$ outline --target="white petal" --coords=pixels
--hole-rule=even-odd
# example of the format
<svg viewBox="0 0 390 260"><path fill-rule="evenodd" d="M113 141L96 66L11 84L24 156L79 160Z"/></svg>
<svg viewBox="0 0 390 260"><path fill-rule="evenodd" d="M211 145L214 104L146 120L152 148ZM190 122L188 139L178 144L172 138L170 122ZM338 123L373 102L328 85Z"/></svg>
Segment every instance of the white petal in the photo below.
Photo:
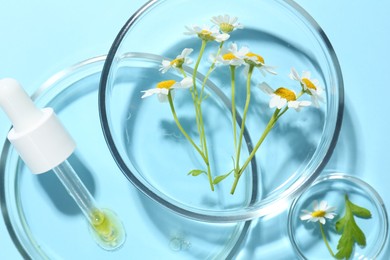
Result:
<svg viewBox="0 0 390 260"><path fill-rule="evenodd" d="M318 79L311 79L311 81L316 87L320 85L320 83Z"/></svg>
<svg viewBox="0 0 390 260"><path fill-rule="evenodd" d="M160 89L156 88L152 88L154 89L150 89L143 91L140 92L144 93L142 97L140 98L144 98L154 95L152 94L157 94L161 92Z"/></svg>
<svg viewBox="0 0 390 260"><path fill-rule="evenodd" d="M318 211L319 209L318 205L318 201L316 200L314 200L313 205L313 207L314 211Z"/></svg>
<svg viewBox="0 0 390 260"><path fill-rule="evenodd" d="M231 43L230 48L229 46L229 51L233 53L233 54L238 51L238 47L236 43Z"/></svg>
<svg viewBox="0 0 390 260"><path fill-rule="evenodd" d="M187 48L183 49L183 50L181 54L182 57L186 57L187 56L193 52L193 49L191 48Z"/></svg>
<svg viewBox="0 0 390 260"><path fill-rule="evenodd" d="M325 216L325 218L332 219L334 218L335 214L331 213L326 213Z"/></svg>
<svg viewBox="0 0 390 260"><path fill-rule="evenodd" d="M280 100L279 103L277 107L279 109L283 108L287 103L287 100L285 98L281 98L280 96Z"/></svg>
<svg viewBox="0 0 390 260"><path fill-rule="evenodd" d="M319 206L320 208L320 210L326 211L328 207L328 203L325 201L321 201Z"/></svg>
<svg viewBox="0 0 390 260"><path fill-rule="evenodd" d="M215 54L210 54L209 56L209 60L211 63L215 61L217 64L223 63L224 65L225 60L221 57L223 56L218 55L220 56L215 57Z"/></svg>
<svg viewBox="0 0 390 260"><path fill-rule="evenodd" d="M241 47L240 49L235 56L240 58L244 58L246 54L247 55L250 51L249 48L245 46Z"/></svg>
<svg viewBox="0 0 390 260"><path fill-rule="evenodd" d="M273 95L274 94L274 90L265 82L263 82L258 85L260 89L264 92L269 95Z"/></svg>
<svg viewBox="0 0 390 260"><path fill-rule="evenodd" d="M222 42L228 40L230 36L229 34L223 33L224 34L219 34L216 36L214 36L217 42Z"/></svg>
<svg viewBox="0 0 390 260"><path fill-rule="evenodd" d="M190 58L186 58L185 60L185 64L188 65L192 64L193 62L194 61Z"/></svg>
<svg viewBox="0 0 390 260"><path fill-rule="evenodd" d="M230 61L230 65L237 66L238 66L242 65L244 61L240 59L233 59Z"/></svg>
<svg viewBox="0 0 390 260"><path fill-rule="evenodd" d="M168 89L164 88L161 88L156 90L159 90L157 93L164 95L168 95L169 91Z"/></svg>
<svg viewBox="0 0 390 260"><path fill-rule="evenodd" d="M264 77L266 77L266 74L263 68L261 67L257 67L263 76Z"/></svg>
<svg viewBox="0 0 390 260"><path fill-rule="evenodd" d="M319 220L321 224L325 224L326 222L325 218L321 217L320 216Z"/></svg>
<svg viewBox="0 0 390 260"><path fill-rule="evenodd" d="M291 69L291 73L289 75L290 78L297 81L300 81L300 77L298 73L297 72L293 66Z"/></svg>
<svg viewBox="0 0 390 260"><path fill-rule="evenodd" d="M163 60L162 62L162 66L166 67L169 66L170 66L170 61L168 60Z"/></svg>
<svg viewBox="0 0 390 260"><path fill-rule="evenodd" d="M185 26L185 27L187 31L184 32L185 35L191 35L196 34L196 30L195 32L194 27Z"/></svg>
<svg viewBox="0 0 390 260"><path fill-rule="evenodd" d="M286 105L287 101L285 98L281 98L281 97L277 95L273 95L271 98L269 105L270 108L278 107L276 108L280 109Z"/></svg>
<svg viewBox="0 0 390 260"><path fill-rule="evenodd" d="M302 74L301 78L305 78L310 79L311 75L311 72L309 71L303 71Z"/></svg>
<svg viewBox="0 0 390 260"><path fill-rule="evenodd" d="M225 14L223 17L223 22L229 23L230 18L229 15Z"/></svg>
<svg viewBox="0 0 390 260"><path fill-rule="evenodd" d="M194 24L193 29L196 33L200 33L203 29L206 30L208 30L208 27L206 26L201 27L197 25L195 25Z"/></svg>
<svg viewBox="0 0 390 260"><path fill-rule="evenodd" d="M157 93L158 100L163 103L168 101L168 95L162 94L164 93L159 93L158 95Z"/></svg>
<svg viewBox="0 0 390 260"><path fill-rule="evenodd" d="M300 107L304 107L311 106L312 103L309 101L302 101L298 102L301 103L299 105Z"/></svg>
<svg viewBox="0 0 390 260"><path fill-rule="evenodd" d="M288 103L288 107L291 108L298 110L299 108L299 102L297 101L289 101Z"/></svg>
<svg viewBox="0 0 390 260"><path fill-rule="evenodd" d="M308 220L312 218L311 214L302 214L301 216L300 214L300 219L303 220Z"/></svg>
<svg viewBox="0 0 390 260"><path fill-rule="evenodd" d="M211 22L212 22L217 25L221 24L220 23L219 18L219 16L213 16L211 20Z"/></svg>
<svg viewBox="0 0 390 260"><path fill-rule="evenodd" d="M233 25L233 24L237 22L238 18L237 17L233 17L229 20L229 24Z"/></svg>
<svg viewBox="0 0 390 260"><path fill-rule="evenodd" d="M203 26L202 32L203 31L207 31L212 32L210 33L214 36L221 33L219 31L218 28L215 27L211 28L207 26Z"/></svg>
<svg viewBox="0 0 390 260"><path fill-rule="evenodd" d="M293 108L298 112L300 111L302 107L306 107L311 105L311 102L309 101L289 101L288 103L288 107Z"/></svg>
<svg viewBox="0 0 390 260"><path fill-rule="evenodd" d="M193 81L191 77L185 77L180 83L181 86L179 87L184 88L188 88L192 86L193 85Z"/></svg>
<svg viewBox="0 0 390 260"><path fill-rule="evenodd" d="M263 65L262 68L263 68L269 73L275 75L277 75L277 72L275 71L275 67L266 65Z"/></svg>
<svg viewBox="0 0 390 260"><path fill-rule="evenodd" d="M311 96L311 101L314 107L319 108L320 106L318 98L314 95Z"/></svg>
<svg viewBox="0 0 390 260"><path fill-rule="evenodd" d="M159 70L160 71L163 73L166 73L171 67L170 61L166 60L164 60L163 59L162 64Z"/></svg>

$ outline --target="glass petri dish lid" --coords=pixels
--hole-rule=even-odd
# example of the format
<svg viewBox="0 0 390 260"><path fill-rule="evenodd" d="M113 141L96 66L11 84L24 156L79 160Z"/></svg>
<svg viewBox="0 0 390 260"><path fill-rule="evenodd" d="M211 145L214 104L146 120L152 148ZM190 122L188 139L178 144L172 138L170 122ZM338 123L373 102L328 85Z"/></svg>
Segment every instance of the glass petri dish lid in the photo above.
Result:
<svg viewBox="0 0 390 260"><path fill-rule="evenodd" d="M123 223L127 236L125 243L116 251L107 251L98 246L89 230L89 225L79 209L53 172L35 175L30 172L8 141L4 143L1 155L0 172L0 200L5 223L12 240L24 259L119 259L140 258L153 259L159 257L170 259L218 259L233 258L248 229L250 222L222 224L213 224L189 220L173 213L145 196L131 185L123 176L112 159L102 133L98 111L98 87L105 56L100 56L79 63L52 76L33 95L37 107L52 107L61 121L74 138L78 146L75 154L68 158L84 183L98 203L115 211ZM208 236L203 235L207 232Z"/></svg>
<svg viewBox="0 0 390 260"><path fill-rule="evenodd" d="M336 215L334 220L325 220L332 222L331 224L325 223L324 228L331 250L335 253L341 234L336 232L334 228L329 226L340 218L344 216L345 207L344 202L345 194L352 203L367 209L371 212L371 218L364 218L354 217L356 222L365 235L366 241L366 246L360 246L355 244L351 255L351 259L376 259L380 257L388 238L388 216L383 201L377 192L370 185L358 178L341 173L333 173L328 173L317 180L291 204L288 217L288 232L289 238L294 249L300 259L308 259L331 258L330 254L321 236L318 223L311 223L300 219L303 210L313 210L313 201L326 201L329 206L336 207Z"/></svg>
<svg viewBox="0 0 390 260"><path fill-rule="evenodd" d="M314 181L326 164L336 143L343 115L343 81L338 61L331 45L325 34L316 22L300 7L292 1L262 1L246 0L238 2L233 0L199 1L148 1L129 19L118 34L109 52L101 77L99 92L99 110L103 132L112 155L124 175L139 189L154 200L177 213L193 219L211 222L231 222L252 219L285 209L291 200L298 195ZM290 109L275 124L257 151L256 147L274 111L269 108L269 96L264 94L257 86L264 82L273 88L297 86L296 93L304 86L288 77L293 66L300 75L302 71L310 71L323 90L323 101L318 108L313 106L302 108L298 114ZM180 83L184 76L190 77L200 93L203 85L206 99L201 104L204 131L200 130L191 90L185 91L176 90L172 101L179 123L198 148L208 148L210 171L205 170L205 160L177 125L169 103L161 103L154 97L142 98L144 91L154 88L159 82L173 80ZM249 61L235 71L235 106L232 105L230 66L212 65L219 53L225 55L233 42L238 48L247 47L256 54L261 52L261 63L267 74L271 74L274 65L278 74L264 76L255 68L250 81L250 102L246 110L248 82L244 67L250 68ZM220 53L221 43L207 39L206 48L202 51L201 29L213 31L217 26L209 19L222 15L213 22L227 21L238 27L245 26L232 31ZM163 60L166 68L175 65L175 59L187 54L186 48L191 50L192 64L183 64L183 71L173 68L161 74ZM239 169L244 165L248 165L240 176L239 184L234 187L235 174L230 170ZM212 191L210 182L229 172L232 173L216 185ZM242 130L242 145L234 145L234 139L238 140ZM182 34L191 31L199 31L193 35ZM237 150L241 151L241 157L237 158ZM215 27L202 27L203 23ZM256 152L252 159L251 154L255 148ZM197 65L199 55L203 57ZM237 117L232 116L234 110Z"/></svg>

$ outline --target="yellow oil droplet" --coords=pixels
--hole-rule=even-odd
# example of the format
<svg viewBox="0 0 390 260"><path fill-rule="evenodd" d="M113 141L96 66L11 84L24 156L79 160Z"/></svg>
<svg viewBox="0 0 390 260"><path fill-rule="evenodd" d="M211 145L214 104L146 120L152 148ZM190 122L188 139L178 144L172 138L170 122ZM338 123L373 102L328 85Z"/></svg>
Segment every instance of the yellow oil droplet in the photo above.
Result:
<svg viewBox="0 0 390 260"><path fill-rule="evenodd" d="M117 217L113 212L106 209L93 211L90 218L91 228L95 239L99 246L100 246L104 249L108 250L112 250L116 249L121 246L124 242L126 236L124 228L122 224Z"/></svg>

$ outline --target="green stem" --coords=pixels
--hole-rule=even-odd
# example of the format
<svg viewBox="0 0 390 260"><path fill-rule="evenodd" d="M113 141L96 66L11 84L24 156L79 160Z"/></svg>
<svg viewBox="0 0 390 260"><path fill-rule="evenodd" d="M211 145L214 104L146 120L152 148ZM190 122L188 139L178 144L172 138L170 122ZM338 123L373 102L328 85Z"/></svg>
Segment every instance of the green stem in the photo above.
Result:
<svg viewBox="0 0 390 260"><path fill-rule="evenodd" d="M203 151L204 154L207 159L207 167L208 171L207 173L210 185L211 190L214 191L214 186L211 174L210 166L208 160L209 156L208 155L208 150L207 145L205 132L204 128L204 124L202 114L201 105L200 103L198 107L200 116L199 115L200 130L201 128L200 135L200 139L202 143Z"/></svg>
<svg viewBox="0 0 390 260"><path fill-rule="evenodd" d="M206 44L207 46L207 42L206 40L202 40L202 44L199 53L194 69L192 77L193 83L193 91L194 93L193 98L195 109L195 110L197 117L197 124L200 140L200 142L202 150L202 154L204 155L206 164L207 166L207 173L210 185L211 190L214 191L214 185L212 179L208 156L208 152L205 132L201 106L202 99L203 85L202 87L202 91L200 95L198 95L198 92L196 86L196 78L199 65L205 50Z"/></svg>
<svg viewBox="0 0 390 260"><path fill-rule="evenodd" d="M245 127L245 123L248 110L250 101L250 88L251 78L254 67L253 65L250 65L248 73L247 81L246 86L246 92L247 90L246 97L246 102L244 108L240 131L238 144L237 148L236 161L236 172L237 170L238 172L239 166L240 154L242 143L243 136ZM237 172L235 173L236 176L239 173Z"/></svg>
<svg viewBox="0 0 390 260"><path fill-rule="evenodd" d="M335 256L329 244L324 231L323 226L319 221L320 229L321 233L323 241L324 241L328 250L332 257L336 257Z"/></svg>
<svg viewBox="0 0 390 260"><path fill-rule="evenodd" d="M196 99L195 100L195 95L194 91L190 89L190 91L194 105L195 113L196 122L198 130L198 133L200 133L199 122L199 111L195 101ZM181 66L179 70L184 77L187 77L187 75L183 68Z"/></svg>
<svg viewBox="0 0 390 260"><path fill-rule="evenodd" d="M237 185L240 178L242 174L253 158L264 140L275 124L280 117L289 109L287 105L283 110L277 109L275 111L267 125L262 135L258 141L247 159L244 163L242 167L238 170L236 176L235 174L235 179L231 189L231 194L234 194ZM302 91L297 95L297 99L299 99L304 93L304 91ZM238 168L238 163L236 169L237 170ZM240 148L241 144L239 144Z"/></svg>
<svg viewBox="0 0 390 260"><path fill-rule="evenodd" d="M232 115L233 131L234 149L236 155L237 153L237 138L236 123L237 125L236 119L236 115L235 96L235 66L230 66L231 74L231 105Z"/></svg>
<svg viewBox="0 0 390 260"><path fill-rule="evenodd" d="M187 75L184 69L182 68L184 67L180 67L179 70L185 79L186 76L187 78Z"/></svg>
<svg viewBox="0 0 390 260"><path fill-rule="evenodd" d="M198 70L199 65L205 50L207 44L207 40L202 40L202 42L200 50L194 69L192 77L193 83L193 90L194 96L193 94L193 99L196 115L197 116L196 120L198 131L200 138L200 143L203 153L204 151L204 145L203 138L204 134L202 133L202 129L201 125L202 125L201 121L203 121L202 117L201 108L200 110L201 97L198 96L198 93L196 85L196 78Z"/></svg>
<svg viewBox="0 0 390 260"><path fill-rule="evenodd" d="M247 159L244 163L242 167L240 168L235 176L235 179L233 185L231 189L231 194L234 194L237 185L240 178L242 174L253 158L264 140L275 124L279 117L278 115L280 111L280 109L276 109L273 115L267 125L262 135L258 141Z"/></svg>
<svg viewBox="0 0 390 260"><path fill-rule="evenodd" d="M198 57L196 62L195 65L192 77L193 83L193 87L195 94L195 95L198 100L198 93L196 87L196 78L199 65L205 50L207 43L207 41L206 40L202 40L202 42Z"/></svg>
<svg viewBox="0 0 390 260"><path fill-rule="evenodd" d="M216 62L216 59L214 59L208 71L205 76L204 81L203 79L202 86L200 96L201 100L203 95L205 86L208 79L212 71L214 70ZM216 57L218 57L222 49L224 42L221 42L216 54Z"/></svg>
<svg viewBox="0 0 390 260"><path fill-rule="evenodd" d="M206 164L207 165L209 164L208 159L203 153L200 149L194 142L184 129L179 121L179 120L176 113L173 102L171 92L169 91L168 95L168 99L172 114L174 118L176 124L179 129L185 137L191 144L201 156Z"/></svg>

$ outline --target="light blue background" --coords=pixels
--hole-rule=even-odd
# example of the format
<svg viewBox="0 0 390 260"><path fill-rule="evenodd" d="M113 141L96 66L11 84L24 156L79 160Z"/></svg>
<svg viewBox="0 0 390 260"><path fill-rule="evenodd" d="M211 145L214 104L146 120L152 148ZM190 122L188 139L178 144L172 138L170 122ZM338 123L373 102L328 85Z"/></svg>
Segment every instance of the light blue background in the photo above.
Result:
<svg viewBox="0 0 390 260"><path fill-rule="evenodd" d="M327 170L334 170L358 176L374 187L384 199L386 206L390 207L390 159L388 150L390 146L389 100L390 96L389 72L390 20L390 1L384 0L371 1L367 0L343 1L339 0L297 0L318 22L329 38L338 56L343 73L345 86L345 116L339 142L334 155L327 166ZM94 1L90 0L78 1L72 0L66 1L40 0L26 1L16 0L10 1L0 0L0 77L13 77L18 79L30 94L43 82L53 74L81 60L107 53L117 33L130 15L146 1L136 0ZM285 237L286 231L282 228L274 228L278 220L285 221L285 212L279 217L261 220L242 246L246 248L240 256L244 258L259 258L290 259L293 253ZM22 259L10 240L1 216L0 219L0 259ZM0 136L2 141L10 124L1 112L0 117ZM258 229L273 229L276 233L271 236L254 234ZM383 254L382 259L388 259L390 255L389 250Z"/></svg>

